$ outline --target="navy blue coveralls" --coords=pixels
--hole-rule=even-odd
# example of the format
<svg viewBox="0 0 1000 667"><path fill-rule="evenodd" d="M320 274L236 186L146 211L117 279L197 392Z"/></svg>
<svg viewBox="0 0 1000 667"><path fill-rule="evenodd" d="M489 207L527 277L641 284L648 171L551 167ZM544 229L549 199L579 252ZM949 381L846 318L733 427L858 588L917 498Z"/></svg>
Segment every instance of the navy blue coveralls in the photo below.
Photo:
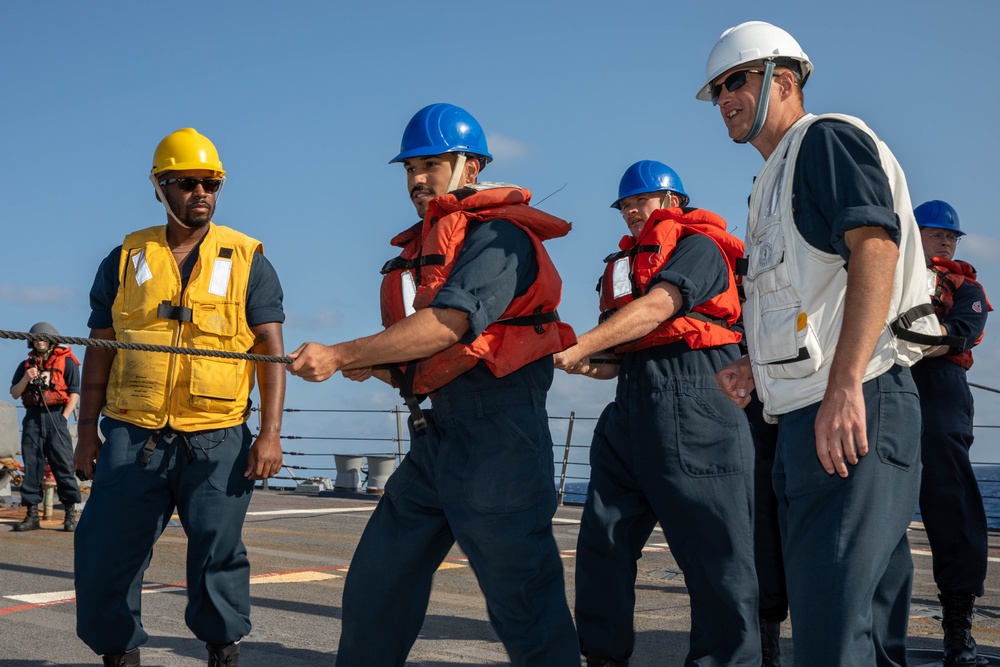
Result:
<svg viewBox="0 0 1000 667"><path fill-rule="evenodd" d="M386 484L385 493L368 523L351 562L344 589L342 629L336 666L403 665L421 627L428 606L433 574L456 542L468 558L484 594L491 623L515 666L579 667L578 645L566 599L562 564L550 524L556 508L552 444L545 403L553 375L552 356L547 356L498 379L482 363L448 383L431 397L431 409L425 411L427 430L418 434L410 425L411 449ZM470 343L501 315L513 298L529 289L538 271L528 236L508 221L496 220L472 224L450 277L430 306L467 311L471 328L461 342Z"/></svg>
<svg viewBox="0 0 1000 667"><path fill-rule="evenodd" d="M759 667L758 590L754 566L753 511L753 450L748 422L742 411L719 390L714 374L741 356L737 344L693 350L683 341L625 354L621 362L615 400L605 408L595 429L590 452L591 474L578 542L576 578L576 620L583 653L593 659L627 660L633 652L636 565L648 537L658 521L690 591L691 619L690 647L684 665ZM683 238L649 288L662 281L675 285L683 295L679 317L726 290L730 277L720 250L710 238L695 234Z"/></svg>
<svg viewBox="0 0 1000 667"><path fill-rule="evenodd" d="M197 638L209 644L228 644L250 633L249 563L242 539L242 527L255 483L244 476L253 437L246 425L187 434L168 443L161 437L145 466L139 463L142 450L154 431L104 416L99 426L105 439L97 462L91 493L75 534L75 575L78 635L97 655L129 651L146 643L148 636L141 623L141 586L155 544L176 510L187 537L187 593L186 624ZM245 312L249 326L283 321L282 290L273 267L260 253L253 255ZM111 308L118 290L120 245L102 263L91 291L90 328L100 329L112 327ZM197 248L181 272L184 286L198 257Z"/></svg>
<svg viewBox="0 0 1000 667"><path fill-rule="evenodd" d="M40 504L43 498L42 487L46 458L57 484L57 496L64 506L79 503L81 499L78 483L74 474L72 441L66 419L63 415L64 403L40 407L25 406L26 414L22 421L21 453L25 468L21 491L21 504L34 506ZM80 366L67 356L65 360L64 377L68 394L80 394ZM12 387L21 381L25 373L25 365L20 363L11 382ZM33 390L30 384L25 393Z"/></svg>
<svg viewBox="0 0 1000 667"><path fill-rule="evenodd" d="M982 498L970 459L970 451L973 441L973 424L974 406L965 368L943 356L924 358L912 368L913 376L920 392L923 421L921 452L923 466L920 493L920 511L932 552L934 580L941 592L960 592L982 597L987 570L988 546L987 521ZM979 287L966 282L955 291L953 306L942 322L949 334L966 337L966 351L971 348L985 328L987 313L985 292Z"/></svg>
<svg viewBox="0 0 1000 667"><path fill-rule="evenodd" d="M815 421L821 402L778 416L778 438L772 483L777 497L796 663L814 667L905 666L905 650L913 569L906 532L915 512L919 485L919 397L909 369L897 365L862 385L867 421L868 451L844 478L826 473L816 455ZM843 240L846 231L863 226L880 226L898 245L900 234L889 182L881 166L876 145L866 133L841 121L814 122L805 135L793 172L794 225L809 244L825 252L839 254L850 263L850 252Z"/></svg>

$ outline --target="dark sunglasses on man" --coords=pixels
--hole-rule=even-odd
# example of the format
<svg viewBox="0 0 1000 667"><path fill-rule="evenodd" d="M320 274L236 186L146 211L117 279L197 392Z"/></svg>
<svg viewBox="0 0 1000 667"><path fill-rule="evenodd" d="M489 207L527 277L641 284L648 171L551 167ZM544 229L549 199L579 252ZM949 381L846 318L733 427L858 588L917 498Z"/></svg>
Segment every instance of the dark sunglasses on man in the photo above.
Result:
<svg viewBox="0 0 1000 667"><path fill-rule="evenodd" d="M200 183L205 192L210 193L216 193L220 188L222 184L222 179L216 179L212 178L204 179L199 179L186 177L180 178L170 178L160 181L161 187L172 183L176 183L181 191L186 192L193 192Z"/></svg>
<svg viewBox="0 0 1000 667"><path fill-rule="evenodd" d="M722 83L713 85L711 89L711 100L713 105L717 105L723 86L730 92L733 92L745 85L747 80L747 74L755 74L762 75L766 72L759 70L742 70L729 75Z"/></svg>

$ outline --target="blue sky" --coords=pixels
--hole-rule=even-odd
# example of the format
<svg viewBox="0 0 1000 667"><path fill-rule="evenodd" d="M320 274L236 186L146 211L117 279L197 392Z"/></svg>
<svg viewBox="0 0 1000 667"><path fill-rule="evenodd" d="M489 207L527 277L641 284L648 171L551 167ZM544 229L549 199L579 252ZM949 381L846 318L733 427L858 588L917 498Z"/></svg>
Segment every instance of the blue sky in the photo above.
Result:
<svg viewBox="0 0 1000 667"><path fill-rule="evenodd" d="M88 290L100 260L132 230L165 222L147 177L154 147L164 134L193 126L216 142L229 178L214 219L262 240L285 288L287 350L306 340L335 342L373 333L379 328L378 268L393 255L387 239L415 221L400 165L389 165L409 116L428 103L446 101L465 107L483 124L495 160L482 177L527 186L538 200L558 190L541 208L575 223L572 234L548 245L565 279L562 318L583 332L596 322L596 278L626 227L610 205L623 170L640 158L665 161L679 173L693 204L722 214L742 238L751 183L762 162L755 149L730 142L716 108L693 98L704 81L706 57L723 29L747 20L769 20L794 35L817 67L805 90L807 111L858 114L886 141L905 169L914 205L929 199L945 199L956 207L967 233L957 255L975 264L987 289L1000 305L1000 238L990 201L996 190L998 84L993 83L1000 4L993 0L803 3L689 2L509 2L453 4L399 1L151 3L118 0L110 2L7 3L0 33L3 90L0 195L4 267L0 283L0 329L23 330L38 320L50 321L65 335L87 336ZM304 408L389 408L398 402L393 392L374 382L357 385L338 376L318 387L290 377L287 406ZM550 414L597 416L614 385L559 375L550 398ZM1000 337L989 330L969 379L1000 388ZM1000 430L979 428L973 459L1000 461ZM1000 396L976 390L977 424L1000 424ZM26 350L21 342L0 341L0 366L12 372ZM286 434L323 428L286 418Z"/></svg>

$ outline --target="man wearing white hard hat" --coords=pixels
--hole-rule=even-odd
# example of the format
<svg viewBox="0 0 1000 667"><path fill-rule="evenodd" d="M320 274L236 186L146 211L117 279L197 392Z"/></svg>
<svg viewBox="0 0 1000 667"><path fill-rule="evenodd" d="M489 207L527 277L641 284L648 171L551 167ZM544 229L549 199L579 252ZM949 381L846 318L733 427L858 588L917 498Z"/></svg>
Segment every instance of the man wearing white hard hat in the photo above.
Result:
<svg viewBox="0 0 1000 667"><path fill-rule="evenodd" d="M920 479L920 405L909 369L940 329L927 298L923 254L903 172L887 147L859 119L842 115L815 116L804 112L802 89L814 69L808 57L789 33L766 22L748 22L725 31L709 56L706 80L696 98L717 104L732 140L755 146L766 161L754 182L748 219L744 317L749 355L718 373L719 383L735 402L744 405L756 386L767 420L779 426L773 485L778 498L796 664L814 666L906 665L905 646L913 568L905 531L915 512Z"/></svg>

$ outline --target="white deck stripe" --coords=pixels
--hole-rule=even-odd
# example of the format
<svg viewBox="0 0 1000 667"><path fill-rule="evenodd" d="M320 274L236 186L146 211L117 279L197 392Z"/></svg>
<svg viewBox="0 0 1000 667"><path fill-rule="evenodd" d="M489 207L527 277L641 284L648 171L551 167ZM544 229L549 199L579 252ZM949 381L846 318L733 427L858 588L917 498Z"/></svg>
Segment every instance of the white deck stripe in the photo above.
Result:
<svg viewBox="0 0 1000 667"><path fill-rule="evenodd" d="M344 513L373 511L376 506L372 506L341 508L311 509L290 509L284 510L254 511L248 512L246 516L266 516L289 515L307 515Z"/></svg>

